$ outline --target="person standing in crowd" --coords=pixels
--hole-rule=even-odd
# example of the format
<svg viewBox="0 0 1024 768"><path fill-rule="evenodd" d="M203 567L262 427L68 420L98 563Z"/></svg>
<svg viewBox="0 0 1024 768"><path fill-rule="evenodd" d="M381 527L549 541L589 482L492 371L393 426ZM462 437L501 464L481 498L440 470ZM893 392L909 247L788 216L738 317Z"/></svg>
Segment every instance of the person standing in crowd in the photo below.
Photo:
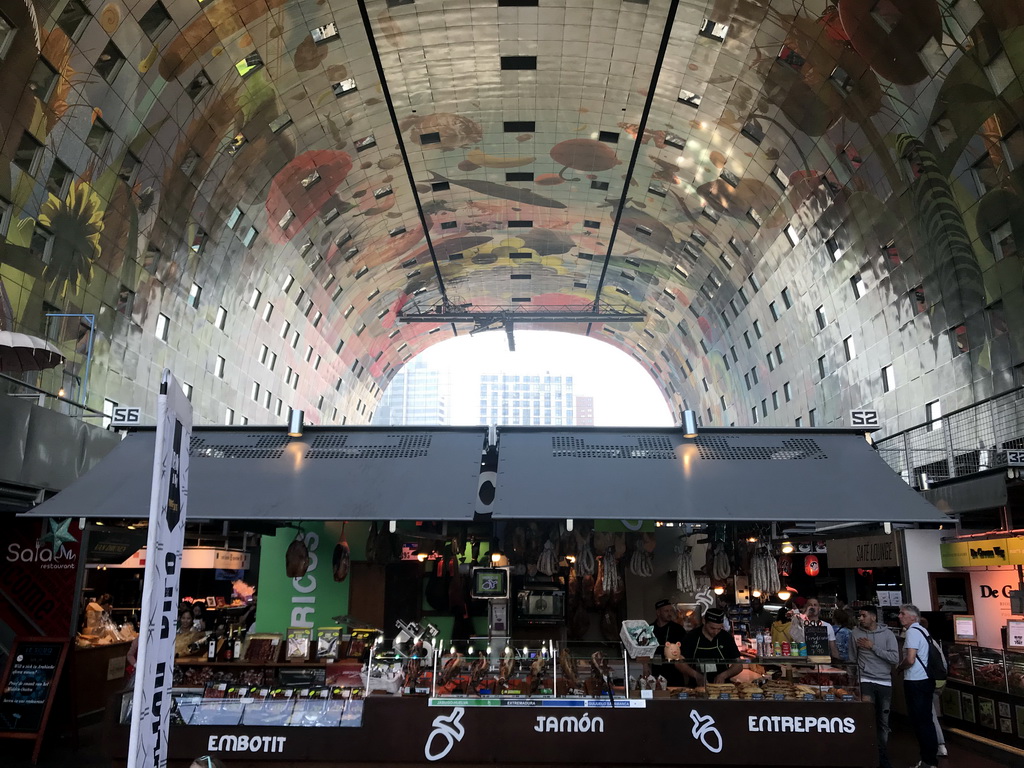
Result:
<svg viewBox="0 0 1024 768"><path fill-rule="evenodd" d="M941 690L937 686L933 695L933 705L932 709L933 719L938 744L937 753L938 756L947 756L948 752L945 744L945 740L939 719L941 710ZM924 629L928 631L928 623L927 618L922 616L919 621Z"/></svg>
<svg viewBox="0 0 1024 768"><path fill-rule="evenodd" d="M752 597L750 601L751 614L749 624L749 630L750 634L755 634L760 631L769 631L775 618L772 613L765 608L760 598Z"/></svg>
<svg viewBox="0 0 1024 768"><path fill-rule="evenodd" d="M669 599L660 599L654 605L656 613L653 629L655 637L658 643L661 656L666 659L665 643L681 643L686 635L686 630L676 620L677 613L675 605ZM685 686L687 682L682 663L677 661L666 661L666 663L651 665L644 659L643 670L644 676L651 675L664 677L670 687Z"/></svg>
<svg viewBox="0 0 1024 768"><path fill-rule="evenodd" d="M205 603L198 600L192 603L193 623L193 629L196 631L206 631L206 626L205 619L206 607Z"/></svg>
<svg viewBox="0 0 1024 768"><path fill-rule="evenodd" d="M777 611L776 619L772 624L770 629L771 633L771 638L773 643L792 643L792 633L791 635L792 622L789 610L785 605Z"/></svg>
<svg viewBox="0 0 1024 768"><path fill-rule="evenodd" d="M838 609L833 612L832 622L836 646L838 653L837 658L847 663L852 660L850 645L851 645L851 638L850 617L848 612L844 609Z"/></svg>
<svg viewBox="0 0 1024 768"><path fill-rule="evenodd" d="M705 612L703 625L687 634L682 644L682 656L688 662L679 664L683 673L696 681L697 685L702 685L706 682L725 683L741 671L740 654L732 634L723 631L725 618L725 612L718 608L711 608Z"/></svg>
<svg viewBox="0 0 1024 768"><path fill-rule="evenodd" d="M899 660L899 651L896 637L888 627L878 624L878 615L876 606L863 606L858 611L858 627L852 630L851 658L858 666L862 694L874 702L875 710L880 768L892 768L888 757L887 744L890 731L889 720L892 697L892 673Z"/></svg>
<svg viewBox="0 0 1024 768"><path fill-rule="evenodd" d="M898 618L905 631L903 657L897 668L904 671L904 689L908 716L917 738L920 751L920 760L914 768L934 768L937 764L938 742L932 716L933 697L935 681L927 676L929 649L927 634L920 623L920 610L912 604L903 604L900 609Z"/></svg>
<svg viewBox="0 0 1024 768"><path fill-rule="evenodd" d="M820 617L820 603L816 597L808 597L803 607L804 619L805 627L818 626L824 626L827 630L827 636L831 658L836 659L841 658L836 643L836 638L835 631L831 624L823 621Z"/></svg>

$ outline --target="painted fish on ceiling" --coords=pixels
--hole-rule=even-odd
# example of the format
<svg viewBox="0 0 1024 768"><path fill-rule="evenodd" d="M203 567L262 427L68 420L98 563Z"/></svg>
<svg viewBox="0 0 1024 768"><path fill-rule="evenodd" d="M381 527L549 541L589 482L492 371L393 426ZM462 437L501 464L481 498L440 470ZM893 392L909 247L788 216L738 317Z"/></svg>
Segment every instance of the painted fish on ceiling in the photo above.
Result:
<svg viewBox="0 0 1024 768"><path fill-rule="evenodd" d="M529 190L514 187L483 180L457 179L447 178L433 171L428 171L431 175L430 183L444 182L463 187L479 194L514 201L525 204L542 207L564 209L566 205L556 200L539 195Z"/></svg>

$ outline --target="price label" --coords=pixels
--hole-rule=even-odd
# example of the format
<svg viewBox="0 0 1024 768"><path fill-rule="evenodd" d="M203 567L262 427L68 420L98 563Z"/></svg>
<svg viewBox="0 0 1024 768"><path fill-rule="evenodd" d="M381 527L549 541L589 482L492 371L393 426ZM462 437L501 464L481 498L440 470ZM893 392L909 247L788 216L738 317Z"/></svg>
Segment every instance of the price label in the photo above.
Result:
<svg viewBox="0 0 1024 768"><path fill-rule="evenodd" d="M731 694L727 693L723 693L719 694L719 699L723 700L727 700L731 699Z"/></svg>
<svg viewBox="0 0 1024 768"><path fill-rule="evenodd" d="M1007 620L1007 648L1014 650L1024 650L1024 621L1016 620Z"/></svg>
<svg viewBox="0 0 1024 768"><path fill-rule="evenodd" d="M756 693L751 696L752 701L753 700L762 700L764 699L764 695L760 693Z"/></svg>
<svg viewBox="0 0 1024 768"><path fill-rule="evenodd" d="M807 701L811 701L815 700L815 696L813 694L809 693L805 693L803 696L803 700Z"/></svg>
<svg viewBox="0 0 1024 768"><path fill-rule="evenodd" d="M785 695L782 693L774 693L772 698L776 701L780 701L785 700Z"/></svg>
<svg viewBox="0 0 1024 768"><path fill-rule="evenodd" d="M851 694L845 694L841 697L842 701L854 701L854 696Z"/></svg>
<svg viewBox="0 0 1024 768"><path fill-rule="evenodd" d="M689 699L690 697L689 693L684 691L683 691L678 694L678 698L683 699Z"/></svg>
<svg viewBox="0 0 1024 768"><path fill-rule="evenodd" d="M836 698L834 694L825 694L824 699L827 701L834 701Z"/></svg>

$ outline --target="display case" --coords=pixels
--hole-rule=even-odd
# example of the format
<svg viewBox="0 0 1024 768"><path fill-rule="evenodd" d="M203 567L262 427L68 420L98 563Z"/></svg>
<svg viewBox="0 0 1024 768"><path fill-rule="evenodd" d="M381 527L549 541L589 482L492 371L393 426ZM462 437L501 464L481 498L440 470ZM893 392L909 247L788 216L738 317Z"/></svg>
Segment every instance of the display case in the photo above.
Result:
<svg viewBox="0 0 1024 768"><path fill-rule="evenodd" d="M943 648L948 667L947 675L949 680L965 683L970 685L974 684L973 666L971 659L971 652L972 648L970 645L953 643L944 643Z"/></svg>
<svg viewBox="0 0 1024 768"><path fill-rule="evenodd" d="M971 650L971 655L974 683L976 687L1002 692L1007 692L1007 678L1003 650L974 647Z"/></svg>
<svg viewBox="0 0 1024 768"><path fill-rule="evenodd" d="M1005 654L1005 661L1007 684L1008 691L1011 695L1024 697L1024 653L1008 651Z"/></svg>

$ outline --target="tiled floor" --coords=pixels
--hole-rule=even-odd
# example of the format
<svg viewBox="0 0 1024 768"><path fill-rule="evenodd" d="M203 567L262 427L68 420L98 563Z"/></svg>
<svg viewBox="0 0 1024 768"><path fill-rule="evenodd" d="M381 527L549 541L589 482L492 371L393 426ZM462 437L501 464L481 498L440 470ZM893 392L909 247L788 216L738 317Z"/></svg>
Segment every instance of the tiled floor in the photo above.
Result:
<svg viewBox="0 0 1024 768"><path fill-rule="evenodd" d="M50 740L44 745L38 768L113 768L111 761L105 756L102 743L104 729L99 724L81 729L79 751L72 750L69 740ZM1024 768L1024 757L997 750L952 733L947 736L948 757L938 759L940 768ZM897 722L890 743L890 757L894 768L908 768L918 762L917 742L904 723ZM5 768L30 768L31 743L7 741L2 744L3 756L0 762Z"/></svg>

